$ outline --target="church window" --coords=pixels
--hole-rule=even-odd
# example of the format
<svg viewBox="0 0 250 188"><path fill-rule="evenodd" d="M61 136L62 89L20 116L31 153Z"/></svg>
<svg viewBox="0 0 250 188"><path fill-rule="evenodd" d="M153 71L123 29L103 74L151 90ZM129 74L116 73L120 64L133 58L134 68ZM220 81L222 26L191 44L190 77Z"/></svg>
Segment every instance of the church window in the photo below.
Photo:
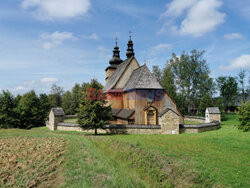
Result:
<svg viewBox="0 0 250 188"><path fill-rule="evenodd" d="M150 107L147 109L145 109L145 124L150 125L156 125L157 123L157 111L154 107Z"/></svg>

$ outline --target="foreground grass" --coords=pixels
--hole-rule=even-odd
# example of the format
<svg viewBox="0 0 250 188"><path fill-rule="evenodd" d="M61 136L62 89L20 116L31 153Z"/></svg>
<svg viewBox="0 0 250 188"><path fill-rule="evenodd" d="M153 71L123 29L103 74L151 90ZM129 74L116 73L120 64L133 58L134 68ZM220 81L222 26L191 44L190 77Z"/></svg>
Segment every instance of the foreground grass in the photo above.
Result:
<svg viewBox="0 0 250 188"><path fill-rule="evenodd" d="M250 187L249 183L250 171L249 167L250 161L250 134L239 131L233 126L238 123L235 114L229 114L223 117L222 128L218 130L197 134L167 135L101 135L97 136L89 135L83 133L58 131L52 132L45 128L38 128L30 130L0 130L0 140L27 138L31 140L35 138L47 138L62 139L67 141L66 151L63 155L63 160L60 168L47 172L49 174L58 174L63 173L64 180L56 180L50 185L59 186L58 181L63 182L62 187L168 187ZM15 148L20 144L17 141ZM45 151L42 147L41 152ZM2 177L0 172L0 181Z"/></svg>

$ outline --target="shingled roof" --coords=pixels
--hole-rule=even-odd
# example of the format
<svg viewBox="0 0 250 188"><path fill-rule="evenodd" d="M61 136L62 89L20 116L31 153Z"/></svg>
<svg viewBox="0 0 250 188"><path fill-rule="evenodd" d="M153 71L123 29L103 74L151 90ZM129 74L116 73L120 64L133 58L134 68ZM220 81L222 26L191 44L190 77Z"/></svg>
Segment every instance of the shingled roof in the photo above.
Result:
<svg viewBox="0 0 250 188"><path fill-rule="evenodd" d="M126 69L128 65L129 65L133 58L133 57L127 59L126 60L117 66L116 70L112 76L110 78L108 82L105 86L103 90L105 91L110 90L113 88L118 81L120 77L121 77L123 73Z"/></svg>
<svg viewBox="0 0 250 188"><path fill-rule="evenodd" d="M131 116L132 116L135 111L134 109L112 109L112 115L118 118L127 119Z"/></svg>
<svg viewBox="0 0 250 188"><path fill-rule="evenodd" d="M52 110L55 116L64 116L65 114L63 108L58 108L60 107L56 108L52 108Z"/></svg>
<svg viewBox="0 0 250 188"><path fill-rule="evenodd" d="M213 114L220 114L221 113L218 107L208 107L207 106L206 111L208 111L208 113Z"/></svg>
<svg viewBox="0 0 250 188"><path fill-rule="evenodd" d="M151 72L149 70L147 66L145 65L142 66L134 70L127 83L125 87L126 88L123 88L124 91L128 90L137 89L163 89L161 85L158 82Z"/></svg>

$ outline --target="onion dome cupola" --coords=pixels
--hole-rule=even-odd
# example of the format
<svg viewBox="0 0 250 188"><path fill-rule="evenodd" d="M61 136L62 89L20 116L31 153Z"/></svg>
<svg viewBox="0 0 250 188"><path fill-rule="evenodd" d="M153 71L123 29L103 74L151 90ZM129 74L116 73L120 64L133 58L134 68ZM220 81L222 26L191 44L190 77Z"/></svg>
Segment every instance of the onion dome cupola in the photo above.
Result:
<svg viewBox="0 0 250 188"><path fill-rule="evenodd" d="M133 41L131 39L131 33L130 31L129 40L127 46L128 46L126 54L127 58L129 58L135 55L134 52L133 45Z"/></svg>
<svg viewBox="0 0 250 188"><path fill-rule="evenodd" d="M113 55L112 60L111 58L109 62L110 64L111 65L118 65L124 61L121 59L120 58L120 51L118 46L117 45L117 40L116 42L116 46L115 46L113 51Z"/></svg>

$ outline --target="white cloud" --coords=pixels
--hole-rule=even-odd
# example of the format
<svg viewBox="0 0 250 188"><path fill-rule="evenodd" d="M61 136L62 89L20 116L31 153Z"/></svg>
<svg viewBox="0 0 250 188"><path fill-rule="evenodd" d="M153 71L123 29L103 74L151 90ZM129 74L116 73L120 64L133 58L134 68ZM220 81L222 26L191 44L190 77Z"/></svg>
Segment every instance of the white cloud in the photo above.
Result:
<svg viewBox="0 0 250 188"><path fill-rule="evenodd" d="M35 88L37 84L35 80L28 80L23 82L21 82L23 83L18 86L11 88L8 89L12 92L14 92L14 94L19 93L24 93L29 91L33 89L35 89Z"/></svg>
<svg viewBox="0 0 250 188"><path fill-rule="evenodd" d="M73 41L78 39L75 37L74 37L73 33L67 32L59 32L57 31L51 34L45 33L44 32L41 36L41 39L45 41L43 44L43 48L46 50L49 50L58 46L65 40L71 40Z"/></svg>
<svg viewBox="0 0 250 188"><path fill-rule="evenodd" d="M218 11L218 9L222 6L222 2L219 0L174 0L169 4L167 6L167 10L161 15L161 19L165 17L168 21L166 21L161 29L158 34L166 32L166 27L178 33L184 35L192 35L196 37L203 36L205 33L213 31L217 26L224 22L225 14ZM176 25L176 20L181 20L180 25ZM184 19L183 17L184 14Z"/></svg>
<svg viewBox="0 0 250 188"><path fill-rule="evenodd" d="M99 38L97 34L95 33L94 33L90 35L82 35L83 38L86 39L98 40Z"/></svg>
<svg viewBox="0 0 250 188"><path fill-rule="evenodd" d="M244 37L240 34L238 33L229 33L231 34L226 34L224 35L224 39L228 40L241 39Z"/></svg>
<svg viewBox="0 0 250 188"><path fill-rule="evenodd" d="M159 52L160 52L171 49L172 47L172 45L170 44L158 44L158 45L151 47L148 51L149 54L153 56L157 54Z"/></svg>
<svg viewBox="0 0 250 188"><path fill-rule="evenodd" d="M40 81L44 83L50 83L48 84L53 83L54 83L58 81L58 79L56 78L50 78L44 77L46 78L42 78Z"/></svg>
<svg viewBox="0 0 250 188"><path fill-rule="evenodd" d="M90 7L90 1L88 0L23 0L21 5L23 9L29 10L27 9L34 11L34 12L39 19L46 20L51 20L68 18L72 18L77 16L81 16L87 13Z"/></svg>
<svg viewBox="0 0 250 188"><path fill-rule="evenodd" d="M193 6L197 1L198 0L173 0L171 3L167 4L167 9L161 16L161 17L170 16L174 16L176 17L182 15L185 10Z"/></svg>
<svg viewBox="0 0 250 188"><path fill-rule="evenodd" d="M221 66L220 69L225 70L230 70L241 69L245 69L250 70L250 54L245 54L241 56L232 61L229 66Z"/></svg>
<svg viewBox="0 0 250 188"><path fill-rule="evenodd" d="M21 86L17 86L17 88L16 86L14 90L18 91L22 90L20 91L25 90L25 87Z"/></svg>

